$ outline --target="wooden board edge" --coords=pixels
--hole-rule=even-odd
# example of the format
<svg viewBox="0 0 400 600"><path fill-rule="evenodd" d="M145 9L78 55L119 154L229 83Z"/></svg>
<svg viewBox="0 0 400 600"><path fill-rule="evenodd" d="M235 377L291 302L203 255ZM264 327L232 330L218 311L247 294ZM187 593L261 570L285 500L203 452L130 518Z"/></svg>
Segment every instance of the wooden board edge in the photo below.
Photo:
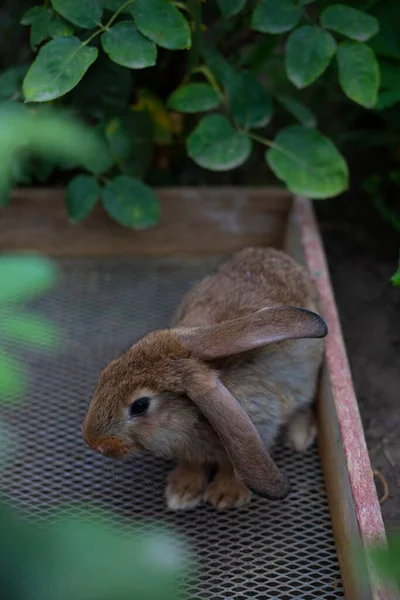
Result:
<svg viewBox="0 0 400 600"><path fill-rule="evenodd" d="M318 434L317 438L332 524L333 532L340 568L342 584L345 592L345 597L351 600L371 600L371 592L368 582L360 582L353 568L352 555L353 548L361 546L361 540L342 443L339 425L335 408L328 368L325 361L321 373L316 404L316 413ZM294 210L290 214L287 230L285 244L285 250L299 263L308 268L304 247L302 243L299 223Z"/></svg>
<svg viewBox="0 0 400 600"><path fill-rule="evenodd" d="M261 198L268 204L275 208L280 212L286 212L293 201L293 196L286 188L278 186L258 187L253 187L241 186L237 187L229 186L169 186L153 188L155 194L161 198L173 195L182 195L182 193L209 193L213 195L220 193L241 193ZM23 187L15 188L12 192L11 199L19 200L29 195L33 202L39 202L44 199L46 200L50 197L54 197L57 199L63 199L65 195L65 188L61 187Z"/></svg>
<svg viewBox="0 0 400 600"><path fill-rule="evenodd" d="M385 530L375 486L357 400L355 394L340 323L322 243L311 203L308 199L297 197L294 204L294 214L298 222L301 239L308 268L313 275L319 292L321 311L328 324L329 332L326 342L326 361L339 428L359 532L362 545L366 551L366 565L369 577L372 599L377 600L393 600L400 596L381 581L368 554L368 547L372 544L386 544Z"/></svg>
<svg viewBox="0 0 400 600"><path fill-rule="evenodd" d="M155 188L160 204L160 221L149 229L129 229L115 222L106 212L101 202L97 203L90 215L80 223L71 224L68 219L63 188L21 188L14 191L10 205L0 210L0 251L36 251L57 257L156 256L171 256L179 254L206 256L218 253L230 254L243 247L251 245L281 247L289 211L294 198L283 188L215 187Z"/></svg>

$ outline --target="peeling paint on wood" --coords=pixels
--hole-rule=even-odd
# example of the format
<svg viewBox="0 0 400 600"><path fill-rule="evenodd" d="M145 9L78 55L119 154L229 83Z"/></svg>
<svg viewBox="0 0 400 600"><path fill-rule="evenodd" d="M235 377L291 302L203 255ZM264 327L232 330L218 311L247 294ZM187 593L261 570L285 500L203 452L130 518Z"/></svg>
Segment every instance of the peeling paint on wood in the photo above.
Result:
<svg viewBox="0 0 400 600"><path fill-rule="evenodd" d="M295 202L295 213L299 222L302 240L309 269L313 274L319 291L322 313L328 324L329 332L326 342L326 358L331 379L336 410L339 422L344 450L362 543L366 547L373 543L386 544L385 531L377 495L360 415L342 334L340 322L331 286L325 255L310 201L302 198L297 198ZM397 598L397 594L382 584L367 556L367 566L369 570L372 596L376 600L387 600Z"/></svg>

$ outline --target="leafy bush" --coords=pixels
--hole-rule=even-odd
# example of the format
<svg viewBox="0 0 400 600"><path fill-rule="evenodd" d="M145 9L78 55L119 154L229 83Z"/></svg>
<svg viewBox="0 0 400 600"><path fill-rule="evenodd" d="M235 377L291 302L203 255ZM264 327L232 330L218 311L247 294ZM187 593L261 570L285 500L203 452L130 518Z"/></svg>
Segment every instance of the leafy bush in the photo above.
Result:
<svg viewBox="0 0 400 600"><path fill-rule="evenodd" d="M21 17L21 23L29 28L30 45L36 56L31 64L9 66L0 79L0 96L26 102L29 110L44 103L62 104L87 119L102 136L109 153L109 164L100 172L74 170L67 191L67 208L72 221L82 221L90 212L100 196L107 213L128 227L141 228L154 224L159 217L156 196L142 180L154 185L158 166L167 163L179 169L186 154L200 167L214 171L228 171L241 166L264 146L266 167L295 193L322 199L336 195L348 187L348 167L337 145L344 147L352 124L368 108L386 114L400 99L400 51L396 29L397 0L367 0L342 3L325 0L217 0L177 2L170 0L53 0L30 7ZM13 179L26 183L37 178L44 180L60 166L53 163L42 167L25 161Z"/></svg>

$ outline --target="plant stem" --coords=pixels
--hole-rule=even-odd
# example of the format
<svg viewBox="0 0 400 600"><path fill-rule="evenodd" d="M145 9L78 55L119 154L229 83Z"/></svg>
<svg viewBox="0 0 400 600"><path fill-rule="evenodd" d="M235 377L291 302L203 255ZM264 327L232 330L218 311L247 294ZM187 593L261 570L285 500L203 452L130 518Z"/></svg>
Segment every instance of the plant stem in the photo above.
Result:
<svg viewBox="0 0 400 600"><path fill-rule="evenodd" d="M173 1L172 4L177 8L184 11L189 12L190 12L188 7L182 2L177 1Z"/></svg>
<svg viewBox="0 0 400 600"><path fill-rule="evenodd" d="M217 81L210 69L206 66L204 65L196 68L191 72L196 73L202 73L210 84L213 89L222 101L223 99L224 101L224 95L222 91L219 86Z"/></svg>
<svg viewBox="0 0 400 600"><path fill-rule="evenodd" d="M128 6L133 3L133 0L129 0L122 5L121 5L119 9L116 11L105 25L99 24L99 29L94 32L88 39L83 42L82 41L82 45L86 45L90 43L96 36L105 31L109 29L115 20L124 9Z"/></svg>
<svg viewBox="0 0 400 600"><path fill-rule="evenodd" d="M115 20L119 15L122 12L131 4L133 4L133 0L129 0L123 4L114 14L110 19L105 26L107 28L108 28L112 25Z"/></svg>
<svg viewBox="0 0 400 600"><path fill-rule="evenodd" d="M248 136L258 142L270 148L272 148L278 151L284 155L298 164L304 167L304 164L300 158L293 153L287 150L282 146L271 140L258 135L252 132L244 131Z"/></svg>
<svg viewBox="0 0 400 600"><path fill-rule="evenodd" d="M189 73L193 71L198 65L200 60L200 56L202 40L202 19L201 0L188 0L188 6L192 17L193 33L192 40L192 44L191 48L189 52L189 60L188 69Z"/></svg>

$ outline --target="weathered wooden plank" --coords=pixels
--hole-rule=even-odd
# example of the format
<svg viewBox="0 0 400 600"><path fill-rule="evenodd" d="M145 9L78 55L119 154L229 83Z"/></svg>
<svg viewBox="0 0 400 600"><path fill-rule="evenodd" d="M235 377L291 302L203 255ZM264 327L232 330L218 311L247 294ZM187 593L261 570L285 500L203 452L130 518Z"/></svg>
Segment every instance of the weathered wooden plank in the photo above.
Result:
<svg viewBox="0 0 400 600"><path fill-rule="evenodd" d="M14 192L10 205L0 212L0 250L34 250L57 256L107 256L130 255L155 256L181 254L211 255L217 253L229 253L248 245L261 245L282 246L288 211L291 204L291 195L278 187L267 190L260 188L172 188L156 190L160 200L162 216L159 225L144 231L131 231L113 222L99 205L84 223L77 225L69 224L63 198L65 193L60 189L19 189Z"/></svg>

